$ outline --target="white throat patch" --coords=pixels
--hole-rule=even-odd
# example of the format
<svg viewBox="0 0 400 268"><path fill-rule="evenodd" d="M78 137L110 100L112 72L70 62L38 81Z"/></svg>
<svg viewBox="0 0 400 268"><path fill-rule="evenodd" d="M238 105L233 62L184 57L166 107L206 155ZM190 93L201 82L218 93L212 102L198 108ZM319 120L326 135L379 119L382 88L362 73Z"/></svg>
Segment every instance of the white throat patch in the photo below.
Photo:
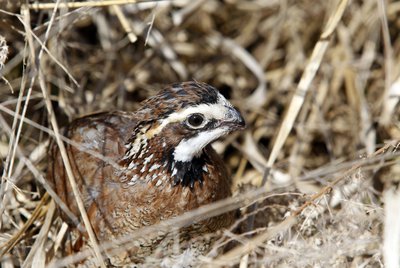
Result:
<svg viewBox="0 0 400 268"><path fill-rule="evenodd" d="M175 161L188 162L192 160L194 156L199 156L202 150L206 145L224 135L228 132L228 129L224 127L219 128L203 132L201 132L197 135L189 139L185 139L181 141L175 149L173 154Z"/></svg>

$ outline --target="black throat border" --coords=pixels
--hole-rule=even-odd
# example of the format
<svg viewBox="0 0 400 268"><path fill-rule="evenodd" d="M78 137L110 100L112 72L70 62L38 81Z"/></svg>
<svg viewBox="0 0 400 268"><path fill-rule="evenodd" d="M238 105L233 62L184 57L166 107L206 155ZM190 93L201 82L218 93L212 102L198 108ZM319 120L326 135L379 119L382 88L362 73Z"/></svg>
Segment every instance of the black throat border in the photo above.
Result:
<svg viewBox="0 0 400 268"><path fill-rule="evenodd" d="M202 168L208 165L206 164L209 163L209 159L206 153L204 151L200 157L193 158L191 161L184 162L180 161L176 161L171 157L168 162L168 170L172 175L176 169L172 182L174 186L181 185L184 187L189 187L193 189L196 181L198 181L201 186L203 183L203 179L204 173L208 171Z"/></svg>

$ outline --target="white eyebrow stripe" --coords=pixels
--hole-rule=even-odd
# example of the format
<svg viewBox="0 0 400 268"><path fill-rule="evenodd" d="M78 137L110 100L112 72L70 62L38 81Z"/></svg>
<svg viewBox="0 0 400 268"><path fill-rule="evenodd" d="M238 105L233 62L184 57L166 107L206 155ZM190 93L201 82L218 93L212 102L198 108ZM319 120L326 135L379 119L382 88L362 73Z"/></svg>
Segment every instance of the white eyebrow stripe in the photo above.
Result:
<svg viewBox="0 0 400 268"><path fill-rule="evenodd" d="M147 139L150 139L162 131L162 130L167 124L177 122L181 122L185 120L190 114L196 113L200 113L204 115L207 120L215 119L219 120L224 119L229 112L227 108L234 107L220 94L218 94L218 102L214 104L202 104L185 108L178 112L171 113L169 116L162 120L162 123L156 128L152 130L147 132L146 135Z"/></svg>
<svg viewBox="0 0 400 268"><path fill-rule="evenodd" d="M196 113L200 113L204 115L208 119L224 119L228 111L226 108L229 107L229 108L234 107L218 92L218 102L214 104L202 104L186 108L178 112L170 114L167 118L168 123L174 122L181 121L191 114Z"/></svg>
<svg viewBox="0 0 400 268"><path fill-rule="evenodd" d="M206 118L207 119L222 119L225 117L226 113L226 109L223 105L216 103L218 104L202 104L184 109L178 112L170 114L167 118L167 121L172 122L182 121L192 114L197 113L203 114Z"/></svg>

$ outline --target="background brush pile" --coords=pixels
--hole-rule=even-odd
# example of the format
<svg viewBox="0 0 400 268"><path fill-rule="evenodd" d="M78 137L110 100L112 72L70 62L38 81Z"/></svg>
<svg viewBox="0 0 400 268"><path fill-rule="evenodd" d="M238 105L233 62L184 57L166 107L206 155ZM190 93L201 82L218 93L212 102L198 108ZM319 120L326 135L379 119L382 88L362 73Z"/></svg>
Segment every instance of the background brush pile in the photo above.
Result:
<svg viewBox="0 0 400 268"><path fill-rule="evenodd" d="M0 201L0 267L43 267L50 262L59 267L73 261L61 255L69 241L66 226L57 215L54 203L45 194L44 180L48 142L56 123L60 128L73 119L96 111L135 110L139 102L169 83L190 80L206 82L217 88L241 110L248 124L248 129L215 144L232 174L234 197L222 204L217 204L161 225L176 235L176 228L196 219L239 208L241 214L232 229L214 234L220 238L208 256L194 259L189 251L179 259L159 259L155 256L148 259L147 266L193 263L197 265L242 265L246 267L381 267L399 264L400 240L400 189L400 161L398 147L400 140L399 108L400 84L400 2L375 0L353 1L278 1L246 0L113 1L74 2L70 1L34 1L29 5L22 5L14 1L0 0L0 172L1 176ZM157 226L141 230L141 235L157 230ZM139 233L126 240L127 246Z"/></svg>

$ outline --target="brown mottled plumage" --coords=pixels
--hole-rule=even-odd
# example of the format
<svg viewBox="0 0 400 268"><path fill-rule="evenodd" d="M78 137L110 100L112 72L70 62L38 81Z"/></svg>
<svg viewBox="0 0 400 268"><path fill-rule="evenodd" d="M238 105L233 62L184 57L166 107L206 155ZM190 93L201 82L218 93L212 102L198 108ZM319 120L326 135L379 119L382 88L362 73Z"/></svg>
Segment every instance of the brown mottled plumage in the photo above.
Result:
<svg viewBox="0 0 400 268"><path fill-rule="evenodd" d="M144 101L137 112L112 112L90 115L73 121L66 129L64 135L74 143L66 144L68 154L90 221L99 240L104 241L120 236L126 235L139 228L157 223L161 220L171 218L198 207L230 196L230 182L223 162L210 145L212 141L231 132L244 127L244 121L239 112L232 107L213 87L203 83L187 82L172 85L162 90L156 95ZM63 166L62 160L57 146L52 146L50 153L50 161L47 179L68 208L79 218L80 214ZM231 224L233 217L231 212L223 217L215 217L195 225L191 230L197 235L213 231ZM139 247L130 249L130 260L138 261L152 252L162 236L142 243ZM62 212L63 219L72 224L70 219Z"/></svg>

